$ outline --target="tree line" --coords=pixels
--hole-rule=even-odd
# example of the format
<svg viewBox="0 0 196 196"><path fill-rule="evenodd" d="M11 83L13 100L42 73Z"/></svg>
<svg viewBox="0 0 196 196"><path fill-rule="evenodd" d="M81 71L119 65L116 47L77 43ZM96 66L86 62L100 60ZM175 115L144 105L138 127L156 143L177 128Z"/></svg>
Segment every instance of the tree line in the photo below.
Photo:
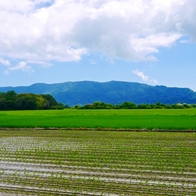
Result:
<svg viewBox="0 0 196 196"><path fill-rule="evenodd" d="M140 104L136 105L135 103L131 102L124 102L121 104L114 105L102 102L97 101L92 104L87 104L83 106L78 105L74 106L74 108L81 109L181 109L192 108L196 108L196 104L176 103L178 104L165 104L158 102L155 104Z"/></svg>
<svg viewBox="0 0 196 196"><path fill-rule="evenodd" d="M192 108L196 108L196 104L188 104L184 103L172 104L165 104L158 102L155 104L140 104L136 105L135 103L131 102L124 102L121 104L112 105L112 104L97 101L91 104L81 105L76 105L72 107L70 107L61 103L59 103L49 94L42 94L24 93L18 94L14 91L9 91L7 92L0 92L0 110L31 110L52 109L62 109L66 108L87 109L181 109Z"/></svg>
<svg viewBox="0 0 196 196"><path fill-rule="evenodd" d="M18 94L14 91L9 91L7 92L1 92L0 95L0 110L31 110L50 109L63 109L64 107L64 105L60 103L56 103L58 102L50 95L48 94L38 95L40 94L24 93Z"/></svg>

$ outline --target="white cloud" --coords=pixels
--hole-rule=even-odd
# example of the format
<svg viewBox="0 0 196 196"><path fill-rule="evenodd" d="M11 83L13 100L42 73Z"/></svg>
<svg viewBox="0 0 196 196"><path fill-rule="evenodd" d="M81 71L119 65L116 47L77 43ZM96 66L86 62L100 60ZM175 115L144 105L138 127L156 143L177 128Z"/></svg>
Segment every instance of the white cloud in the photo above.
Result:
<svg viewBox="0 0 196 196"><path fill-rule="evenodd" d="M34 71L31 66L28 66L26 62L20 61L22 62L20 62L15 66L9 66L8 69L3 73L7 74L11 71L21 70L21 71L29 73L29 74L34 72Z"/></svg>
<svg viewBox="0 0 196 196"><path fill-rule="evenodd" d="M153 84L157 84L158 82L156 79L152 78L151 81Z"/></svg>
<svg viewBox="0 0 196 196"><path fill-rule="evenodd" d="M132 70L132 73L136 75L142 79L143 81L148 82L153 84L157 84L158 82L156 79L152 78L152 79L148 77L150 76L145 75L144 72L137 69L136 70Z"/></svg>
<svg viewBox="0 0 196 196"><path fill-rule="evenodd" d="M4 1L0 1L0 10L2 10L10 13L14 13L27 14L36 10L36 8L46 7L45 6L45 5L49 5L54 1L52 0L20 0L21 1L15 0L8 0Z"/></svg>
<svg viewBox="0 0 196 196"><path fill-rule="evenodd" d="M166 0L131 0L62 0L19 0L7 0L5 1L0 1L0 55L1 59L10 58L18 59L18 61L33 61L50 63L50 61L66 62L69 61L79 61L83 56L92 52L97 52L112 59L124 59L132 61L153 61L157 60L155 54L159 52L159 47L172 47L182 36L190 36L192 40L196 39L196 25L195 21L196 15L196 0Z"/></svg>
<svg viewBox="0 0 196 196"><path fill-rule="evenodd" d="M177 40L182 36L178 34L158 34L154 35L150 35L144 38L142 37L134 37L130 38L130 43L135 52L140 60L148 60L155 61L156 59L157 58L152 55L148 56L149 54L158 53L158 48L161 47L171 47L175 42Z"/></svg>
<svg viewBox="0 0 196 196"><path fill-rule="evenodd" d="M180 43L188 43L190 41L188 40L180 40Z"/></svg>
<svg viewBox="0 0 196 196"><path fill-rule="evenodd" d="M95 61L91 59L89 62L92 66L93 65L97 64L96 61Z"/></svg>
<svg viewBox="0 0 196 196"><path fill-rule="evenodd" d="M143 72L138 70L138 69L134 70L131 72L133 73L139 77L144 81L148 81L149 79L150 78L143 73Z"/></svg>
<svg viewBox="0 0 196 196"><path fill-rule="evenodd" d="M9 66L10 64L10 62L9 61L2 58L0 58L0 64L3 64L5 66Z"/></svg>
<svg viewBox="0 0 196 196"><path fill-rule="evenodd" d="M29 61L26 63L31 64L37 64L42 66L43 67L49 67L53 65L52 63L41 61Z"/></svg>

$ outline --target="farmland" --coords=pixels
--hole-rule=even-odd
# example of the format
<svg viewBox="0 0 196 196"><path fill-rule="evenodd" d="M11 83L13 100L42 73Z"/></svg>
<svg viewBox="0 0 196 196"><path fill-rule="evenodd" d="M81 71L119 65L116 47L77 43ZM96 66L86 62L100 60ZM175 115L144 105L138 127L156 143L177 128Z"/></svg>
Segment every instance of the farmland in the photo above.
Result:
<svg viewBox="0 0 196 196"><path fill-rule="evenodd" d="M35 130L0 130L0 194L15 195L83 195L171 195L196 195L196 133L136 132L98 131L54 130Z"/></svg>
<svg viewBox="0 0 196 196"><path fill-rule="evenodd" d="M10 128L13 127L26 128L30 127L37 128L35 127L49 128L53 127L64 128L64 127L71 128L97 128L138 129L155 129L178 130L196 130L196 108L190 109L142 109L138 110L133 109L129 110L78 110L74 109L56 110L46 110L12 111L0 111L0 127Z"/></svg>
<svg viewBox="0 0 196 196"><path fill-rule="evenodd" d="M179 109L123 110L78 110L74 109L58 110L40 110L18 111L0 111L0 195L17 195L21 196L28 195L107 195L115 196L122 195L188 195L192 196L196 194L196 109Z"/></svg>

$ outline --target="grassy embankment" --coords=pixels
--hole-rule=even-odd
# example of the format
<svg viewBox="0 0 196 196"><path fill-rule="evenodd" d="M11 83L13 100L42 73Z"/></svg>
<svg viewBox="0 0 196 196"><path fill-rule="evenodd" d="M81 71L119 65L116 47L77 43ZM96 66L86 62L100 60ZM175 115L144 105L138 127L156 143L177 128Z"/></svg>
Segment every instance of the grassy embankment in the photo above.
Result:
<svg viewBox="0 0 196 196"><path fill-rule="evenodd" d="M83 110L67 109L65 110L42 110L20 111L0 111L0 127L12 127L29 128L33 127L48 128L52 127L63 128L97 128L138 129L157 129L180 130L196 130L196 109L168 109L130 110Z"/></svg>

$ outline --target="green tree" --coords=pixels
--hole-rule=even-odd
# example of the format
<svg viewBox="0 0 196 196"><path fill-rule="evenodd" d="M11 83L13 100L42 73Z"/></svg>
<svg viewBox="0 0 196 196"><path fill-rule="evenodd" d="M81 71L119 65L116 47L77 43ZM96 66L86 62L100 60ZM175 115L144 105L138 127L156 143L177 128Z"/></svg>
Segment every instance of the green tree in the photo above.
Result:
<svg viewBox="0 0 196 196"><path fill-rule="evenodd" d="M124 102L121 106L121 108L126 109L136 109L137 107L135 103L131 102Z"/></svg>
<svg viewBox="0 0 196 196"><path fill-rule="evenodd" d="M43 107L47 108L51 108L51 107L59 105L55 99L49 94L43 94L42 96L45 100L45 105L46 103L48 104Z"/></svg>
<svg viewBox="0 0 196 196"><path fill-rule="evenodd" d="M34 95L32 94L25 93L23 94L18 94L16 98L15 108L19 110L32 110L37 109L36 106L36 100Z"/></svg>
<svg viewBox="0 0 196 196"><path fill-rule="evenodd" d="M16 95L15 91L8 91L5 96L6 102L6 107L8 110L12 110L15 109L15 103Z"/></svg>
<svg viewBox="0 0 196 196"><path fill-rule="evenodd" d="M6 97L6 93L0 93L0 110L5 110L7 107Z"/></svg>

